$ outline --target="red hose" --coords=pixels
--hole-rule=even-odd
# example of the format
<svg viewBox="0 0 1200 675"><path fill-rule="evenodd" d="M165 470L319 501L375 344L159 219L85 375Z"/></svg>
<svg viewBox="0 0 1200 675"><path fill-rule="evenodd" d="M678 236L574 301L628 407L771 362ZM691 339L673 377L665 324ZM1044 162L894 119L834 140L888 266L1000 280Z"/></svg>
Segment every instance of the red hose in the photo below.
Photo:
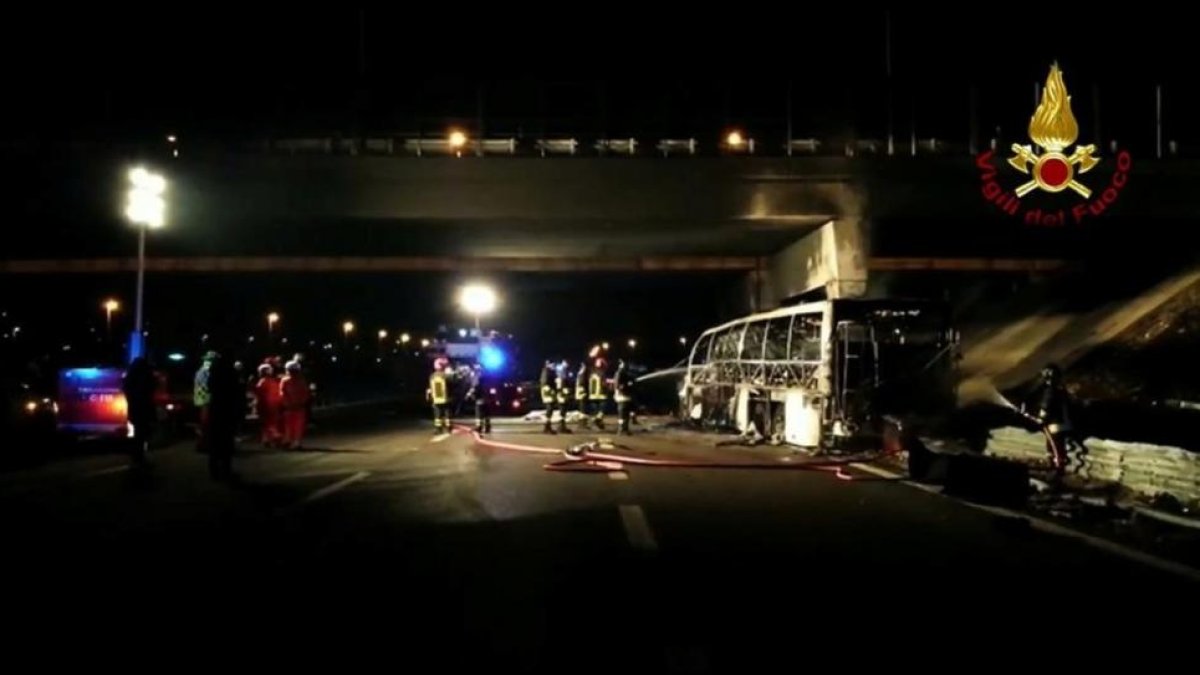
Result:
<svg viewBox="0 0 1200 675"><path fill-rule="evenodd" d="M651 468L741 469L799 471L821 471L832 472L839 480L856 480L844 471L845 466L877 457L877 456L808 461L799 463L737 462L721 462L690 460L667 460L609 453L585 451L578 458L570 457L546 464L542 467L548 471L583 472L587 473L621 471L628 465ZM472 434L476 444L490 448L537 454L547 454L562 455L562 451L543 447L501 442L484 438L477 432L467 427L456 427L456 432Z"/></svg>

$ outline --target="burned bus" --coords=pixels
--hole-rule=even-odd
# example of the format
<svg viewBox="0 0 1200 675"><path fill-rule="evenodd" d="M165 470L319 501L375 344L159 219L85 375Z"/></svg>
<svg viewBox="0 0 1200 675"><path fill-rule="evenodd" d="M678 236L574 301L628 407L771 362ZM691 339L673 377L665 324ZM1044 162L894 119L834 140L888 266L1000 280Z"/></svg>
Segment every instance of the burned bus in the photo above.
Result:
<svg viewBox="0 0 1200 675"><path fill-rule="evenodd" d="M731 428L802 447L828 449L878 437L888 419L907 423L938 420L954 408L958 335L951 329L945 304L916 300L877 300L839 299L795 305L734 320L705 331L694 344L679 393L683 418L708 427Z"/></svg>

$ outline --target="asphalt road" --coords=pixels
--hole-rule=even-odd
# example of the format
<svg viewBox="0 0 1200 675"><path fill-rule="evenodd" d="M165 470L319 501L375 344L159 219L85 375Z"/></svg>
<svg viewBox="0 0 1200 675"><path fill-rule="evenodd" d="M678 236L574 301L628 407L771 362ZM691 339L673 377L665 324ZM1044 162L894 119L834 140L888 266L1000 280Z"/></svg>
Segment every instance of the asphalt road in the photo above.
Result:
<svg viewBox="0 0 1200 675"><path fill-rule="evenodd" d="M828 473L629 468L627 472L575 475L543 471L545 457L477 447L468 435L434 438L422 424L384 416L326 429L298 453L245 447L235 461L238 481L219 484L208 479L204 458L183 443L157 453L149 475L132 474L119 455L78 455L0 474L0 519L8 642L53 658L161 654L169 665L193 659L315 663L329 658L341 668L366 668L385 658L408 667L488 666L500 670L705 672L756 669L775 663L860 663L869 658L945 658L950 646L1003 645L1011 656L1067 644L1095 649L1159 643L1174 625L1157 620L1159 612L1194 609L1200 585L1176 575L954 500L856 471L857 481L838 480ZM500 439L543 440L505 427Z"/></svg>

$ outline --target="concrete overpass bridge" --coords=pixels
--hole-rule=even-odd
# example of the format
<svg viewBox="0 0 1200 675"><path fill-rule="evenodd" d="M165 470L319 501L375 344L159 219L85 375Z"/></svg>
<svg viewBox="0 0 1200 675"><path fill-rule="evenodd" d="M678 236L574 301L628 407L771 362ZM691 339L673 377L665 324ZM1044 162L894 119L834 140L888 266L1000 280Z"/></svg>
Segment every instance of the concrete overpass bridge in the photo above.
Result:
<svg viewBox="0 0 1200 675"><path fill-rule="evenodd" d="M170 225L152 236L149 269L155 272L590 272L744 272L749 306L769 306L800 294L856 295L867 291L870 272L1044 272L1112 251L1158 250L1190 215L1191 181L1200 175L1200 164L1185 160L1136 161L1121 196L1101 215L1077 224L1031 223L1005 212L1003 200L988 199L980 165L967 154L906 157L432 157L247 153L200 147L156 163L170 179ZM130 238L118 214L126 158L112 153L84 156L74 152L29 158L34 168L23 180L18 215L22 232L0 261L0 272L11 274L111 272L132 269ZM1033 195L1046 214L1079 201L1060 195ZM1110 159L1088 178L1101 196L1116 163Z"/></svg>

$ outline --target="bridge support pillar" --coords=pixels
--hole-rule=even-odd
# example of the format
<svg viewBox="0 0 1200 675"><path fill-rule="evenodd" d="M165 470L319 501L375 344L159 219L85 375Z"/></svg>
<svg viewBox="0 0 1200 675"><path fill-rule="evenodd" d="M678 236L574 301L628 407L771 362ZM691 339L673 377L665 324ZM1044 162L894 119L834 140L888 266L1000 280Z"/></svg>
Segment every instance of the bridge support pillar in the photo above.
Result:
<svg viewBox="0 0 1200 675"><path fill-rule="evenodd" d="M860 297L867 293L869 250L869 232L867 222L859 218L840 218L829 222L766 259L762 298L763 309L768 309L803 295L823 296L830 299Z"/></svg>

